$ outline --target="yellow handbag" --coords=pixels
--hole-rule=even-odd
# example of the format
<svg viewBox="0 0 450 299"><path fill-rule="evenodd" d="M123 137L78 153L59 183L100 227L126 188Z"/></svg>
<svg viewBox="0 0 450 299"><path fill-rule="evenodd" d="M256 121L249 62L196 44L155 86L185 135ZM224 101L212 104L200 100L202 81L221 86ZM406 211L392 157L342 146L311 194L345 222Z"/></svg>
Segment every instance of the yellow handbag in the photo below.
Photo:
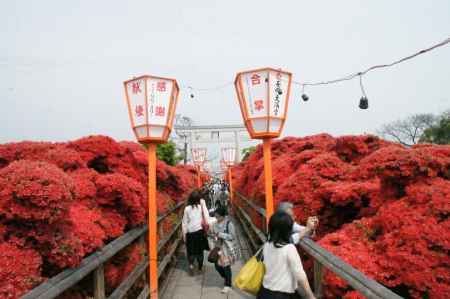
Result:
<svg viewBox="0 0 450 299"><path fill-rule="evenodd" d="M235 279L234 283L236 287L246 292L256 295L260 290L265 272L265 267L263 262L262 247L240 270L238 274Z"/></svg>

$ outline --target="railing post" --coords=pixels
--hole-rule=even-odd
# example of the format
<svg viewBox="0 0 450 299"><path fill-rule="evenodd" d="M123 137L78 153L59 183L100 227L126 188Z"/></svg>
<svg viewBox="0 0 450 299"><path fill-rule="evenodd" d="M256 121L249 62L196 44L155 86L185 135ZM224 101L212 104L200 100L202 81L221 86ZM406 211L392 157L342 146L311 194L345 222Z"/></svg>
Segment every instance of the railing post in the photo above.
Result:
<svg viewBox="0 0 450 299"><path fill-rule="evenodd" d="M104 266L105 265L101 264L94 271L94 299L105 299L105 289L104 270Z"/></svg>
<svg viewBox="0 0 450 299"><path fill-rule="evenodd" d="M323 295L323 286L322 282L323 274L323 265L319 262L316 260L314 260L314 290L315 296L317 299L321 299Z"/></svg>
<svg viewBox="0 0 450 299"><path fill-rule="evenodd" d="M262 217L262 230L267 236L268 234L268 224L267 219L268 218Z"/></svg>
<svg viewBox="0 0 450 299"><path fill-rule="evenodd" d="M145 235L143 234L139 237L138 242L141 245L145 252L146 252L148 247L145 240ZM143 273L142 277L145 282L146 286L148 284L147 275L147 270Z"/></svg>

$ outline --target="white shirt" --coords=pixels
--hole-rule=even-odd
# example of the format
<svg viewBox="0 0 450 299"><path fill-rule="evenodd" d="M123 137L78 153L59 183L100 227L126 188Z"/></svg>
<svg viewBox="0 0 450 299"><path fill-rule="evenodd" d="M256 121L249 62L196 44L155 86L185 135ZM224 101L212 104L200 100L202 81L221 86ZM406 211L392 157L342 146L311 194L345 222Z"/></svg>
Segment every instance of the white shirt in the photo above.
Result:
<svg viewBox="0 0 450 299"><path fill-rule="evenodd" d="M292 233L291 237L293 245L294 244L298 244L300 241L300 235L299 235L302 231L306 229L306 227L299 224L295 222L294 222L293 226Z"/></svg>
<svg viewBox="0 0 450 299"><path fill-rule="evenodd" d="M263 286L267 289L275 291L290 293L294 293L298 287L298 281L300 280L307 279L302 264L301 260L296 248L293 244L288 244L280 248L276 248L272 243L266 243L263 249L264 259L264 263L266 270L263 281Z"/></svg>
<svg viewBox="0 0 450 299"><path fill-rule="evenodd" d="M189 205L185 207L182 222L182 226L183 234L196 232L202 229L202 217L205 217L207 223L210 223L209 214L205 202L202 198L200 201L200 205L196 206L191 206ZM202 216L202 212L203 214L205 216Z"/></svg>

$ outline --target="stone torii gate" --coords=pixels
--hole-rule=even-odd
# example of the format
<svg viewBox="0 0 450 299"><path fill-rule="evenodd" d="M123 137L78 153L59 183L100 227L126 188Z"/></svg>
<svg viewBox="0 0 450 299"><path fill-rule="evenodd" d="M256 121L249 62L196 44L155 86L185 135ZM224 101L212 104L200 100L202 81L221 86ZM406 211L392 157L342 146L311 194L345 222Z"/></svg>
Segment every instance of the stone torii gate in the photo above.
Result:
<svg viewBox="0 0 450 299"><path fill-rule="evenodd" d="M212 125L210 126L175 126L174 129L180 137L180 135L185 136L185 141L188 142L191 149L196 147L200 144L211 144L216 143L220 146L221 143L234 143L234 147L236 148L236 163L240 163L240 146L241 142L250 142L252 140L248 134L246 127L242 125Z"/></svg>

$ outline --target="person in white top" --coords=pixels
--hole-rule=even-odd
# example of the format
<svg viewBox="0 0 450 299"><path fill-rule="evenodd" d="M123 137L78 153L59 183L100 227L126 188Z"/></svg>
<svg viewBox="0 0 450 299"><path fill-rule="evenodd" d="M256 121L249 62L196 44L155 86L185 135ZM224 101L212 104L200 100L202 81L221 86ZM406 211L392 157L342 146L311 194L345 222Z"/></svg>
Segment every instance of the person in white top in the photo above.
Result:
<svg viewBox="0 0 450 299"><path fill-rule="evenodd" d="M291 239L291 243L297 245L303 237L308 236L314 236L316 230L319 224L319 220L316 216L308 217L306 227L301 225L296 222L296 218L293 209L293 204L289 202L280 202L277 207L277 211L286 213L290 215L294 222L292 229Z"/></svg>
<svg viewBox="0 0 450 299"><path fill-rule="evenodd" d="M304 271L300 257L294 244L290 243L290 239L293 225L293 220L291 216L284 212L277 212L269 219L269 241L263 246L263 258L266 271L263 280L262 286L257 296L257 299L290 299L297 298L296 291L299 286L303 289L308 299L316 299L311 289L306 275Z"/></svg>
<svg viewBox="0 0 450 299"><path fill-rule="evenodd" d="M209 215L205 201L201 199L201 195L199 191L195 190L190 195L188 201L188 205L185 207L182 222L183 239L186 245L187 255L189 266L189 270L193 275L194 267L194 261L197 260L198 264L198 270L202 271L204 255L203 250L210 250L205 230L204 229L202 223L210 224Z"/></svg>

